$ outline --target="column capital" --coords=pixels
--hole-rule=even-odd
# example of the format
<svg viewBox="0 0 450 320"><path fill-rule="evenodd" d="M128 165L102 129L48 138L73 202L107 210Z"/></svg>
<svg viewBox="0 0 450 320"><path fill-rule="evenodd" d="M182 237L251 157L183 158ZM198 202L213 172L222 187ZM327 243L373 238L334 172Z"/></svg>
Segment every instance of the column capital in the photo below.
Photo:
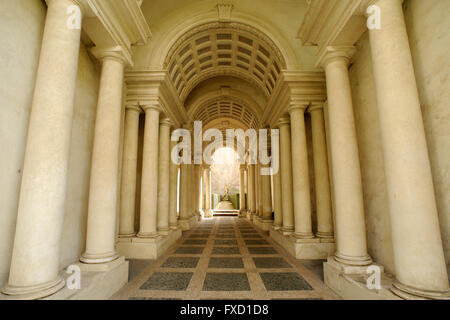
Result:
<svg viewBox="0 0 450 320"><path fill-rule="evenodd" d="M327 46L319 56L318 61L316 65L325 68L330 63L336 61L341 61L345 62L348 67L351 57L356 53L356 48L353 46Z"/></svg>
<svg viewBox="0 0 450 320"><path fill-rule="evenodd" d="M296 111L300 111L305 112L308 107L310 104L310 102L308 101L297 101L295 102L291 102L289 107L288 110L289 114L291 114Z"/></svg>
<svg viewBox="0 0 450 320"><path fill-rule="evenodd" d="M241 164L239 169L241 170L239 171L244 171L248 168L247 167L245 164Z"/></svg>
<svg viewBox="0 0 450 320"><path fill-rule="evenodd" d="M277 124L279 128L283 127L284 126L290 125L290 118L288 117L282 117L284 118L280 118Z"/></svg>
<svg viewBox="0 0 450 320"><path fill-rule="evenodd" d="M120 63L125 66L129 66L132 65L132 59L121 46L117 46L113 47L106 47L108 48L100 47L95 47L91 49L91 53L99 60L103 63L104 60L110 59L114 60Z"/></svg>
<svg viewBox="0 0 450 320"><path fill-rule="evenodd" d="M309 106L308 111L310 114L315 111L323 111L324 105L324 103L322 102L318 103L312 103L310 107Z"/></svg>
<svg viewBox="0 0 450 320"><path fill-rule="evenodd" d="M89 8L89 6L86 2L86 0L67 0L80 8L82 16L84 16L87 12ZM50 6L58 0L45 0L47 6Z"/></svg>
<svg viewBox="0 0 450 320"><path fill-rule="evenodd" d="M141 105L141 107L144 111L145 112L149 111L150 110L158 111L160 114L161 110L161 107L157 104L148 103L148 104Z"/></svg>
<svg viewBox="0 0 450 320"><path fill-rule="evenodd" d="M170 128L174 125L170 118L163 118L162 120L161 118L160 125L161 126L165 126Z"/></svg>
<svg viewBox="0 0 450 320"><path fill-rule="evenodd" d="M142 113L142 109L139 105L133 104L128 104L126 105L125 106L125 110L128 112L135 112Z"/></svg>

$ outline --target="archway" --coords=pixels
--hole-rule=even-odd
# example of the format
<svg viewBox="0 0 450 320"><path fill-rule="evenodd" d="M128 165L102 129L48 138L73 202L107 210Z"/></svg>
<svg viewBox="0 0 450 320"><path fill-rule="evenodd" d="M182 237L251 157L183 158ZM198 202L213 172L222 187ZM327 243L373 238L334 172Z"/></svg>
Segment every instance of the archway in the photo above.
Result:
<svg viewBox="0 0 450 320"><path fill-rule="evenodd" d="M213 162L211 166L211 185L212 207L214 210L214 215L238 215L240 209L240 194L239 165L238 155L235 150L227 147L223 147L215 151L212 157L213 158Z"/></svg>

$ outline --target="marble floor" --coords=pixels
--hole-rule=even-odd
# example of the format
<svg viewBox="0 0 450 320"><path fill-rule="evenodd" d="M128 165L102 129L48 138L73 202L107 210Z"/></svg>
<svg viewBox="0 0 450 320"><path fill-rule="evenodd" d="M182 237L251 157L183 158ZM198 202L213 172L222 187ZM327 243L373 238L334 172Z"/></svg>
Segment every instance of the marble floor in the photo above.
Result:
<svg viewBox="0 0 450 320"><path fill-rule="evenodd" d="M163 256L156 261L138 260L130 260L130 282L111 298L121 300L159 299L166 300L178 299L187 300L208 300L212 299L253 300L287 299L285 300L340 299L323 283L321 271L322 261L300 261L291 257L262 231L246 220L235 217L215 217L214 219L201 222L194 229L184 233L182 238Z"/></svg>

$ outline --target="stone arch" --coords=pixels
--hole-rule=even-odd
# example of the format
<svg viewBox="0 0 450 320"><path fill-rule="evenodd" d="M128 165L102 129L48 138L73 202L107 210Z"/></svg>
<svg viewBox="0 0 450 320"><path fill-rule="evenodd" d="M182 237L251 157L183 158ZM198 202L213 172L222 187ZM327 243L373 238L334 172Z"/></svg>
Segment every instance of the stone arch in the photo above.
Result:
<svg viewBox="0 0 450 320"><path fill-rule="evenodd" d="M182 35L171 47L166 56L163 66L166 70L181 100L184 101L193 89L202 82L211 78L219 76L232 76L243 79L259 87L261 91L267 98L271 96L281 76L281 70L286 68L286 61L276 44L266 35L248 24L233 22L228 23L212 22L193 27Z"/></svg>
<svg viewBox="0 0 450 320"><path fill-rule="evenodd" d="M289 42L281 33L281 32L268 22L254 16L241 12L231 17L231 22L220 23L216 11L209 11L192 15L188 18L176 16L171 19L172 23L166 23L172 27L164 32L163 36L158 39L159 46L148 53L146 66L153 68L164 68L164 63L171 49L186 32L186 30L194 30L203 25L214 23L220 24L224 26L231 23L245 25L250 27L271 41L278 50L285 62L284 68L289 69L299 69L298 59L292 47Z"/></svg>
<svg viewBox="0 0 450 320"><path fill-rule="evenodd" d="M201 120L206 124L212 120L228 116L233 119L243 122L247 128L257 128L260 124L260 115L262 108L250 97L241 91L225 88L223 89L207 93L192 102L188 111L188 117L192 120Z"/></svg>

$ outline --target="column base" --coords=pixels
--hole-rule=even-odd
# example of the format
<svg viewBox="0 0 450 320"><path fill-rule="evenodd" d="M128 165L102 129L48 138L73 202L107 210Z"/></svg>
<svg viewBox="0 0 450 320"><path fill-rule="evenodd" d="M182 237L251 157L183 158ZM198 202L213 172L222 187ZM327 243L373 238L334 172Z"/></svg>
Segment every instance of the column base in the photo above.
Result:
<svg viewBox="0 0 450 320"><path fill-rule="evenodd" d="M159 232L153 232L149 233L139 232L136 236L136 238L149 239L155 239L159 237L161 236L157 233Z"/></svg>
<svg viewBox="0 0 450 320"><path fill-rule="evenodd" d="M204 212L204 218L213 218L213 211L210 209L206 209Z"/></svg>
<svg viewBox="0 0 450 320"><path fill-rule="evenodd" d="M334 239L334 233L332 232L320 232L320 231L316 233L316 237L323 239Z"/></svg>
<svg viewBox="0 0 450 320"><path fill-rule="evenodd" d="M38 285L32 286L17 286L7 285L3 288L2 293L5 294L0 296L0 300L34 300L41 299L54 294L59 291L65 286L65 282L62 276L58 276L54 281L52 281Z"/></svg>
<svg viewBox="0 0 450 320"><path fill-rule="evenodd" d="M271 219L266 219L259 217L254 222L254 223L256 226L264 231L269 231L271 226L273 225L273 220Z"/></svg>
<svg viewBox="0 0 450 320"><path fill-rule="evenodd" d="M168 234L172 231L171 230L169 227L165 227L163 228L158 228L158 231L157 231L159 235L165 236L170 235Z"/></svg>
<svg viewBox="0 0 450 320"><path fill-rule="evenodd" d="M197 217L192 217L185 219L181 219L178 221L180 229L183 231L187 231L189 230L198 223L198 221Z"/></svg>
<svg viewBox="0 0 450 320"><path fill-rule="evenodd" d="M280 224L273 224L271 227L271 229L278 231L282 228L282 225Z"/></svg>
<svg viewBox="0 0 450 320"><path fill-rule="evenodd" d="M277 243L285 249L290 254L297 259L310 260L319 260L326 259L330 256L334 254L335 249L335 245L334 240L326 240L317 238L309 239L299 239L295 238L292 234L288 235L284 235L280 230L276 230L272 227L269 232L270 237Z"/></svg>
<svg viewBox="0 0 450 320"><path fill-rule="evenodd" d="M245 210L240 210L239 215L239 217L244 218L246 217L247 213L247 211Z"/></svg>
<svg viewBox="0 0 450 320"><path fill-rule="evenodd" d="M293 232L295 233L291 236L294 237L296 239L300 239L298 240L304 239L308 240L309 239L321 239L319 238L315 238L314 234L312 233L307 233Z"/></svg>
<svg viewBox="0 0 450 320"><path fill-rule="evenodd" d="M37 299L48 300L105 300L110 298L128 282L129 267L129 263L124 257L120 257L114 261L101 264L86 264L79 262L73 264L80 268L81 272L81 289L69 289L65 284L71 275L63 271L57 281L53 281L53 286L38 292L31 293L29 290L27 294L22 295L18 294L5 295L0 295L0 300L33 300ZM14 293L18 293L17 287L8 287L14 290ZM47 283L47 287L51 285L51 283Z"/></svg>
<svg viewBox="0 0 450 320"><path fill-rule="evenodd" d="M135 237L130 239L120 239L116 245L117 251L128 259L146 259L155 260L168 250L182 235L181 229L177 229L179 230L170 231L168 235L162 236L155 238L139 238Z"/></svg>
<svg viewBox="0 0 450 320"><path fill-rule="evenodd" d="M325 284L343 299L354 300L400 300L400 298L392 293L390 289L394 280L394 276L384 273L384 269L381 265L372 264L369 266L376 266L380 268L381 274L381 287L378 289L369 289L367 285L367 279L372 273L367 273L368 266L350 266L339 263L333 257L329 257L327 262L324 262L324 276Z"/></svg>
<svg viewBox="0 0 450 320"><path fill-rule="evenodd" d="M357 257L347 256L341 253L337 252L336 251L334 258L336 261L342 264L350 266L356 266L356 267L360 266L364 267L372 264L372 259L369 255L360 257Z"/></svg>
<svg viewBox="0 0 450 320"><path fill-rule="evenodd" d="M76 264L81 268L81 288L77 290L70 289L66 287L57 293L44 299L47 300L105 300L111 297L124 286L128 283L129 263L123 256L111 262L96 265L80 263ZM66 277L70 277L69 273Z"/></svg>
<svg viewBox="0 0 450 320"><path fill-rule="evenodd" d="M119 238L130 238L136 236L136 233L132 233L128 234L119 234Z"/></svg>
<svg viewBox="0 0 450 320"><path fill-rule="evenodd" d="M293 227L287 227L283 226L278 230L280 231L282 235L288 236L293 234L295 230L296 229L292 226Z"/></svg>
<svg viewBox="0 0 450 320"><path fill-rule="evenodd" d="M89 264L102 264L110 262L115 260L119 258L119 256L116 252L112 252L103 254L90 254L86 252L81 255L80 260L82 263Z"/></svg>
<svg viewBox="0 0 450 320"><path fill-rule="evenodd" d="M450 300L450 291L443 292L424 290L415 288L402 284L397 281L394 281L391 290L394 294L403 299L408 300Z"/></svg>

